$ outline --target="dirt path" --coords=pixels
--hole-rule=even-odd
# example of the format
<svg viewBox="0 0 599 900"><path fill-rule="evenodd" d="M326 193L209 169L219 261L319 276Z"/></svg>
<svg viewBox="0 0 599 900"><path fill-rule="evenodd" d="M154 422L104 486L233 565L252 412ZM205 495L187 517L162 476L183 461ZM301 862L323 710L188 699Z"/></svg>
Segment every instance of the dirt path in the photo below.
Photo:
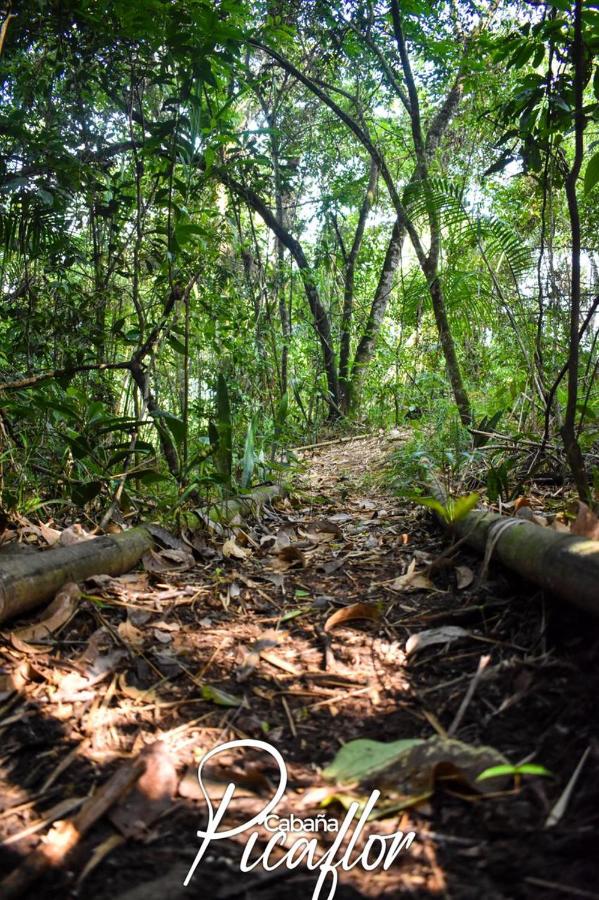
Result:
<svg viewBox="0 0 599 900"><path fill-rule="evenodd" d="M385 492L381 473L392 447L386 440L369 439L335 445L303 455L307 467L299 494L264 513L260 522L240 528L234 539L194 540L195 561L184 560L185 547L153 555L146 572L92 582L76 616L40 650L6 636L0 647L4 681L20 672L20 693L3 692L0 708L1 758L0 828L5 839L0 862L5 873L40 842L52 819L65 817L92 789L101 787L122 762L156 740L162 741L142 804L126 803L91 829L62 869L46 878L30 896L124 900L211 896L271 899L311 897L318 874L301 868L240 873L241 844L249 835L213 843L186 890L181 884L200 844L195 832L206 825L206 804L197 784L197 763L208 750L228 740L265 740L281 751L290 781L277 813L284 818L317 816L326 782L320 773L344 743L359 738L387 741L444 736L449 728L462 743L495 747L512 763L533 760L554 772L554 779L528 778L519 789L491 797L459 796L453 782L413 807L367 825L362 836L415 831L414 844L388 869L342 871L336 897L562 898L599 896L596 856L598 747L597 740L597 630L579 614L556 606L493 568L487 581L478 586L479 560L464 553L429 571L446 545L426 515ZM223 753L209 772L209 796L218 798L230 780L239 786L227 825L248 821L274 793L278 773L272 757ZM465 629L460 640L433 645L407 656L406 641L421 631L450 626ZM546 817L588 747L584 769L559 823L545 829ZM459 721L455 721L482 656L490 656L487 669ZM386 782L381 800L388 801L399 788ZM343 808L332 806L326 814L343 820ZM335 836L318 834L324 848Z"/></svg>

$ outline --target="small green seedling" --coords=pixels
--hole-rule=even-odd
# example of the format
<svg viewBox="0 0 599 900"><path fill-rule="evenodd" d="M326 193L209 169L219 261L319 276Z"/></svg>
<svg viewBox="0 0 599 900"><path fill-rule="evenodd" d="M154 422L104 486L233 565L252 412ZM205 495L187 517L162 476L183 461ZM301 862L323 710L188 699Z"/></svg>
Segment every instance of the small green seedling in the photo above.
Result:
<svg viewBox="0 0 599 900"><path fill-rule="evenodd" d="M417 496L412 498L415 502L432 509L449 525L456 523L465 517L477 504L479 500L479 494L475 492L456 498L449 498L446 506L434 497L423 497Z"/></svg>
<svg viewBox="0 0 599 900"><path fill-rule="evenodd" d="M517 785L519 785L522 775L531 775L547 777L552 777L552 773L542 765L531 763L525 763L520 765L504 764L490 767L486 769L477 776L476 781L481 781L496 777L509 775L513 776Z"/></svg>

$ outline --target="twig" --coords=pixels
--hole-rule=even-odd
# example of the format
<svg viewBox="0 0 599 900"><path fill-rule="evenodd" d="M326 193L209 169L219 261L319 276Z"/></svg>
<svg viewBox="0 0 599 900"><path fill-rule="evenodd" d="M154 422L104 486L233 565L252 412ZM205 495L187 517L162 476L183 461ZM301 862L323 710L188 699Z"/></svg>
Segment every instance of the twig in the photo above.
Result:
<svg viewBox="0 0 599 900"><path fill-rule="evenodd" d="M146 748L133 760L127 760L95 794L85 802L79 813L72 818L57 823L47 836L46 841L29 854L18 867L9 874L0 884L0 896L5 900L14 900L23 896L35 882L39 880L46 872L61 865L80 840L93 826L134 783L145 770L148 755L156 745Z"/></svg>
<svg viewBox="0 0 599 900"><path fill-rule="evenodd" d="M468 689L456 714L451 724L447 730L447 734L451 737L457 730L472 699L485 669L488 665L491 659L490 655L484 655L480 657L477 670L470 683Z"/></svg>
<svg viewBox="0 0 599 900"><path fill-rule="evenodd" d="M576 768L566 786L557 801L552 808L545 822L545 828L549 828L555 826L561 819L565 812L570 799L583 767L590 752L591 748L589 744L584 752Z"/></svg>

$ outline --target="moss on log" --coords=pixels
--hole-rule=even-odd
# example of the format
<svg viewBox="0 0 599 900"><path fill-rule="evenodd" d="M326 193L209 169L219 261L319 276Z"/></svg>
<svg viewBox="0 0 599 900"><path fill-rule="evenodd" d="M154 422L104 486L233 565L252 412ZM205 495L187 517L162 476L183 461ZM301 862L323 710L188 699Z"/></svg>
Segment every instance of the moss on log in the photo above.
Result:
<svg viewBox="0 0 599 900"><path fill-rule="evenodd" d="M559 532L516 517L512 518L485 510L474 510L451 527L457 537L484 555L492 543L493 550L491 558L498 560L508 568L556 596L599 617L599 542ZM427 481L432 494L442 505L447 505L447 497L440 483L429 475Z"/></svg>
<svg viewBox="0 0 599 900"><path fill-rule="evenodd" d="M454 526L454 531L470 545L484 555L489 540L494 541L494 528L498 529L501 522L514 521L513 527L506 527L497 537L492 556L512 570L564 600L599 616L599 542L558 532L524 520L512 519L490 512L474 510Z"/></svg>
<svg viewBox="0 0 599 900"><path fill-rule="evenodd" d="M140 527L115 535L98 537L69 546L53 548L43 552L9 555L0 559L0 624L13 617L24 614L51 599L66 582L79 582L93 575L104 574L117 576L130 570L153 544L153 540L146 528Z"/></svg>

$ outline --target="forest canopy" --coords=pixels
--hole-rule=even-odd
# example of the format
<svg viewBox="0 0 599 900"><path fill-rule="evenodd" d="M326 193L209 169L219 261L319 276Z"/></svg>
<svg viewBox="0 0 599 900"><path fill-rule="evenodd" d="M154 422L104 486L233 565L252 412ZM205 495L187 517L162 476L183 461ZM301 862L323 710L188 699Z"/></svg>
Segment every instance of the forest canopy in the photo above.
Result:
<svg viewBox="0 0 599 900"><path fill-rule="evenodd" d="M428 448L471 454L498 430L537 447L530 471L557 459L587 502L599 482L596 460L599 432L598 335L599 10L593 2L398 2L242 2L238 0L21 0L1 11L0 192L0 455L3 508L30 509L61 500L102 510L173 508L199 496L246 488L271 478L281 464L280 449L312 441L325 429L370 429L417 422ZM491 496L504 488L511 462L496 457L483 475Z"/></svg>

